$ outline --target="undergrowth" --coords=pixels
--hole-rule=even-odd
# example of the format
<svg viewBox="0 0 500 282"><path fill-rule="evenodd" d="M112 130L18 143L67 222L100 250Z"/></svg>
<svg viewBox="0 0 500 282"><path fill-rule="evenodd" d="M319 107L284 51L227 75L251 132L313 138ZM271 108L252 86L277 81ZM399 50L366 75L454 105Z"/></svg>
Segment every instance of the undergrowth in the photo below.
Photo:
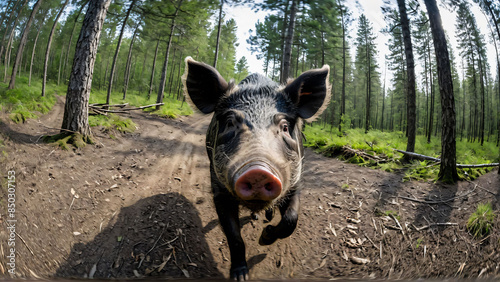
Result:
<svg viewBox="0 0 500 282"><path fill-rule="evenodd" d="M467 229L476 239L481 238L486 236L490 233L494 220L496 216L492 209L491 203L483 203L485 204L480 203L477 208L475 212L470 216L467 222Z"/></svg>
<svg viewBox="0 0 500 282"><path fill-rule="evenodd" d="M7 83L0 83L0 109L9 112L9 118L17 123L25 122L28 119L35 119L41 114L45 114L49 112L57 101L55 94L65 94L65 86L58 86L54 84L48 84L46 90L46 97L41 97L41 81L33 80L31 86L28 86L28 78L22 77L16 79L16 88L9 90Z"/></svg>
<svg viewBox="0 0 500 282"><path fill-rule="evenodd" d="M102 126L106 129L115 129L123 133L129 133L134 132L137 127L135 123L131 119L122 117L112 113L107 116L101 115L89 116L89 125L92 127L98 126Z"/></svg>
<svg viewBox="0 0 500 282"><path fill-rule="evenodd" d="M343 160L363 166L379 169L390 172L404 171L404 180L436 180L439 172L439 164L431 161L424 161L414 160L409 163L402 162L403 155L393 149L406 150L407 140L403 132L383 132L379 130L372 130L365 134L363 129L345 129L341 137L337 128L323 127L317 124L305 126L304 132L305 138L304 146L313 148L317 152L330 157L338 157ZM478 143L457 140L457 162L463 164L479 164L496 162L499 154L498 148L494 142L484 142L483 147ZM424 155L439 158L441 149L440 138L431 138L431 143L427 143L425 136L418 135L416 139L415 153ZM346 158L341 155L343 146L349 146L354 149L361 150L366 153L387 160L383 162L368 161L358 156ZM472 180L492 170L492 168L472 168L470 169L458 169L459 176L464 179Z"/></svg>

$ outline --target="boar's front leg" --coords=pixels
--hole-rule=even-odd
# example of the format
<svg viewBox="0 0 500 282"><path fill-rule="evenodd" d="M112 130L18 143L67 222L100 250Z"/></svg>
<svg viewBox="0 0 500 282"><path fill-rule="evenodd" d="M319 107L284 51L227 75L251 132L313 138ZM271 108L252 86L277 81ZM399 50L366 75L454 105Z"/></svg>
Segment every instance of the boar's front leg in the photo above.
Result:
<svg viewBox="0 0 500 282"><path fill-rule="evenodd" d="M248 273L249 273L245 256L245 245L241 235L239 217L239 202L225 190L222 185L216 181L212 180L212 187L214 191L214 202L219 219L219 221L226 236L230 251L231 261L230 278L234 280L241 281L248 280Z"/></svg>
<svg viewBox="0 0 500 282"><path fill-rule="evenodd" d="M263 231L259 240L259 244L264 245L269 245L273 243L278 239L282 239L290 236L294 231L297 225L298 218L299 204L299 192L296 190L291 190L285 199L279 207L281 215L281 220L276 226L268 225Z"/></svg>

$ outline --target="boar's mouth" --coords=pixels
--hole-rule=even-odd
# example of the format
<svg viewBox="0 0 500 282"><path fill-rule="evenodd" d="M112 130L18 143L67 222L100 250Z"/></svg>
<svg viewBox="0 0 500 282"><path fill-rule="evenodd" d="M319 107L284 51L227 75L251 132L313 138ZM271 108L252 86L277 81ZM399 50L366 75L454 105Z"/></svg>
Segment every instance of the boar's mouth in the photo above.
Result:
<svg viewBox="0 0 500 282"><path fill-rule="evenodd" d="M259 200L250 200L248 201L242 201L243 205L253 212L256 212L261 211L265 209L271 205L271 203L267 201Z"/></svg>

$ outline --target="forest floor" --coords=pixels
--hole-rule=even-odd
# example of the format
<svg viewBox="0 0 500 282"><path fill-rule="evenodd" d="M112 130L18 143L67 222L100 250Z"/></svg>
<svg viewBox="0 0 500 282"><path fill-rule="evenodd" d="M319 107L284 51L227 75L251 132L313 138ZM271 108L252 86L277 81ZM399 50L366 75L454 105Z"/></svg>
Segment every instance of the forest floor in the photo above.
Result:
<svg viewBox="0 0 500 282"><path fill-rule="evenodd" d="M7 255L9 255L6 198L7 169L15 171L16 180L15 271L17 277L63 277L126 278L159 276L165 278L222 278L228 276L230 266L228 245L219 225L211 197L208 162L203 137L209 121L209 116L194 115L177 119L165 119L143 112L130 113L130 117L139 127L134 133L113 133L114 139L103 128L93 128L97 144L66 151L41 141L41 135L55 134L62 121L64 98L59 96L57 104L50 113L21 124L12 123L5 112L0 113L0 136L2 178L0 221L0 277L8 275ZM500 218L496 218L491 235L481 240L474 239L465 228L466 222L479 203L491 202L496 213L500 206L500 178L496 169L472 182L463 181L451 186L428 182L402 182L403 173L388 173L324 157L306 148L304 182L298 228L293 235L270 246L259 246L258 241L261 231L268 224L261 213L258 220L251 220L249 211L241 210L242 233L246 244L251 279L350 278L364 279L381 278L401 279L459 277L500 277Z"/></svg>

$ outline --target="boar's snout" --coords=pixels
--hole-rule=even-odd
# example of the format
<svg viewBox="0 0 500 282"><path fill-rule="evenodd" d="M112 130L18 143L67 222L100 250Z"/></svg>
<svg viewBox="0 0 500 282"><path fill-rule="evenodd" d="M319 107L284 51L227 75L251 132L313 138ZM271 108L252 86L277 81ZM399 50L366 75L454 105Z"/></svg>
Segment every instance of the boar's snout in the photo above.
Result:
<svg viewBox="0 0 500 282"><path fill-rule="evenodd" d="M279 197L282 191L282 183L279 177L264 165L257 163L253 163L242 168L241 171L235 181L234 187L236 195L243 201L259 201L270 202Z"/></svg>

